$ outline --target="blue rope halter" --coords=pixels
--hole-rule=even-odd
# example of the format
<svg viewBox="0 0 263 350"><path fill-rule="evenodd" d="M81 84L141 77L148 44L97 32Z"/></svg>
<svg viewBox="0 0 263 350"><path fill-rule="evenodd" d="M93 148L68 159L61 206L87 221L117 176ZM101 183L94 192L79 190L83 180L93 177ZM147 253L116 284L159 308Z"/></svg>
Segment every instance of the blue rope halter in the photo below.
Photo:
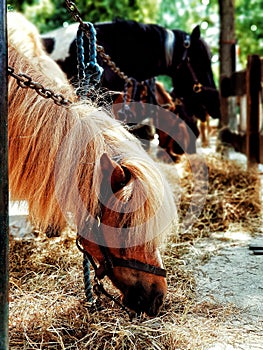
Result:
<svg viewBox="0 0 263 350"><path fill-rule="evenodd" d="M86 21L85 25L88 29L90 33L89 38L89 62L85 65L84 40L83 39L84 34L83 31L83 25L79 25L76 42L77 46L78 69L79 87L76 92L82 99L86 99L88 92L92 87L96 87L99 85L103 71L103 69L97 62L96 39L96 31L92 23Z"/></svg>

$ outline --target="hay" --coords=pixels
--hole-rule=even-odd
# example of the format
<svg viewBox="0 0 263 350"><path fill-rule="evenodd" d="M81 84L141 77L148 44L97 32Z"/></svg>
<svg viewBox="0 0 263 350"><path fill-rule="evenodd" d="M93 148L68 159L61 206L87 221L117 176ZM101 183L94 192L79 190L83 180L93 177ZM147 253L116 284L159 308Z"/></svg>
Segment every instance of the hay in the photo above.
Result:
<svg viewBox="0 0 263 350"><path fill-rule="evenodd" d="M228 161L215 157L206 157L206 163L209 171L208 192L204 206L198 218L194 223L190 232L185 232L182 223L185 214L188 210L193 188L189 163L186 158L180 165L163 165L162 168L168 177L176 199L180 193L179 210L179 220L180 226L175 228L163 253L164 261L168 274L168 295L161 313L158 317L151 319L143 317L130 321L127 315L108 299L101 298L102 311L91 311L85 301L82 270L82 257L75 244L75 232L67 230L60 238L48 239L40 233L35 239L25 240L11 238L10 247L10 350L31 349L68 349L117 350L121 349L152 350L197 350L208 349L211 344L227 340L233 344L242 342L246 336L238 326L229 328L226 323L239 313L231 304L223 306L216 303L197 302L195 296L195 282L192 271L186 264L184 256L197 238L208 236L211 232L227 230L233 224L240 224L240 229L253 230L259 223L261 209L259 191L260 187L257 174L232 161ZM118 293L106 280L105 287L118 297ZM180 177L180 186L175 185ZM198 197L198 192L194 194Z"/></svg>
<svg viewBox="0 0 263 350"><path fill-rule="evenodd" d="M215 318L219 313L222 321L232 310L221 306L196 304L194 300L194 281L192 275L183 270L183 264L176 258L173 264L167 260L167 266L169 274L169 292L161 315L153 319L142 318L129 321L128 316L115 305L106 299L101 300L103 311L90 312L85 302L82 280L82 257L76 248L74 238L63 237L57 240L41 237L35 241L25 242L18 240L12 240L10 246L10 348L14 350L29 349L90 349L95 350L140 349L196 349L187 346L195 338L194 345L203 343L202 337L207 339L207 327L211 322L211 315ZM196 329L198 323L207 325L204 329ZM110 290L110 282L106 282L106 287ZM17 260L20 251L21 261ZM114 294L119 295L115 290Z"/></svg>
<svg viewBox="0 0 263 350"><path fill-rule="evenodd" d="M161 165L164 171L167 175L174 192L175 198L179 196L178 209L180 227L178 228L179 241L191 240L202 237L207 237L213 232L225 231L234 226L238 230L252 233L260 227L262 212L260 191L261 185L258 171L254 168L247 170L245 166L237 161L233 160L222 159L219 155L209 156L188 155L184 157L179 165ZM191 222L190 230L185 230L185 219L187 212L189 216L188 221ZM197 217L192 207L193 213L189 208L192 203L200 210ZM180 185L175 185L179 178ZM207 179L203 174L207 172Z"/></svg>

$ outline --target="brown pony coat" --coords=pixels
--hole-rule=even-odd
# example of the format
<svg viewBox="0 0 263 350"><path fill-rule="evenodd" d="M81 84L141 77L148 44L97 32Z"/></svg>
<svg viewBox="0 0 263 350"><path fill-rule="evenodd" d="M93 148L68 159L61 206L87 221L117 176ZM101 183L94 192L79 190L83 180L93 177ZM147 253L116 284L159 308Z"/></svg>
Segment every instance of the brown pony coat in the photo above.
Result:
<svg viewBox="0 0 263 350"><path fill-rule="evenodd" d="M27 200L31 218L42 230L47 230L50 225L60 230L66 227L68 213L72 222L78 229L84 226L87 220L99 214L99 193L101 174L98 161L105 152L116 159L123 166L127 167L135 181L117 193L112 204L114 210L121 210L125 202L125 210L119 223L119 229L129 222L131 231L127 238L127 244L136 245L135 238L156 246L157 242L164 239L176 212L170 189L156 165L149 157L135 138L110 116L89 103L76 102L76 97L72 88L64 78L58 66L47 60L38 38L34 35L29 38L34 42L29 51L25 46L19 26L17 30L9 31L8 55L9 65L15 68L16 72L22 71L47 88L60 92L67 98L74 102L67 108L55 105L53 101L44 99L31 89L21 89L13 78L9 76L9 175L11 200ZM10 16L8 26L12 21ZM56 77L60 75L59 81Z"/></svg>

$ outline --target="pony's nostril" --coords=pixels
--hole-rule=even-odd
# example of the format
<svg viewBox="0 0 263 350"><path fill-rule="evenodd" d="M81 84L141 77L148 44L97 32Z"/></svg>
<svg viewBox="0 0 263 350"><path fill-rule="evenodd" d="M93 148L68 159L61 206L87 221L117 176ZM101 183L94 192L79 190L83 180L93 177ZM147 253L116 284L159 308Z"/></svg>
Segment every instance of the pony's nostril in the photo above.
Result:
<svg viewBox="0 0 263 350"><path fill-rule="evenodd" d="M139 295L137 302L138 307L140 308L143 304L143 298L140 296Z"/></svg>
<svg viewBox="0 0 263 350"><path fill-rule="evenodd" d="M162 305L164 300L164 296L163 293L160 293L156 298L155 303L158 308Z"/></svg>
<svg viewBox="0 0 263 350"><path fill-rule="evenodd" d="M157 316L162 305L163 305L164 299L164 295L163 293L159 293L155 295L153 302L149 310L148 315L151 316Z"/></svg>

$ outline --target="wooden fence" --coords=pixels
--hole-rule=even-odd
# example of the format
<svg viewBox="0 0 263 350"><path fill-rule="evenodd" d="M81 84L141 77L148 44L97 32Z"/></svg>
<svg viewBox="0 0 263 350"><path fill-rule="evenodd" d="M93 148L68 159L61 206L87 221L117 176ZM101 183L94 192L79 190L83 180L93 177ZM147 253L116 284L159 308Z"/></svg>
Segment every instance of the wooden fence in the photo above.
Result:
<svg viewBox="0 0 263 350"><path fill-rule="evenodd" d="M235 149L235 150L247 155L248 164L263 163L263 96L262 92L263 82L263 58L261 58L257 55L249 55L247 61L247 65L246 70L235 72L229 77L223 78L221 82L221 94L223 98L234 96L236 97L237 113L236 112L237 124L237 130L232 131L227 128L225 128L221 131L220 136L221 141L232 145Z"/></svg>

